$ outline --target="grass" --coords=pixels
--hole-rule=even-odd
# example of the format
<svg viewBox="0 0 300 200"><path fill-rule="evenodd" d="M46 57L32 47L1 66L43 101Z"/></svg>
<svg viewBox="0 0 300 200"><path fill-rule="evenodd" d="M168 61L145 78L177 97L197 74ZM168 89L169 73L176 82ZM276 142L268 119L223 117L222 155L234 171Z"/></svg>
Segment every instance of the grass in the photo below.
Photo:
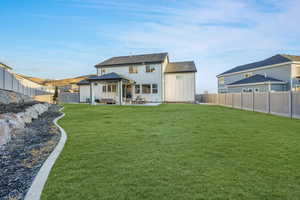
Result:
<svg viewBox="0 0 300 200"><path fill-rule="evenodd" d="M66 116L59 122L65 129L68 134L68 139L65 147L50 175L42 195L42 200L79 199L89 200L102 199L134 200L205 199L300 199L300 121L281 117L215 106L210 106L175 104L169 104L156 107L135 107L72 105L65 105Z"/></svg>

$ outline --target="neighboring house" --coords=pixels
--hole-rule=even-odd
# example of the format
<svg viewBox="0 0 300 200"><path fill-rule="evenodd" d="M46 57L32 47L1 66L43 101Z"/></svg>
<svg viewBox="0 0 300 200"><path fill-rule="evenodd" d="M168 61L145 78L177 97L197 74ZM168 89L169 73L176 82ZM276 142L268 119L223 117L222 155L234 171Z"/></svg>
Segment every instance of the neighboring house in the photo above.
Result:
<svg viewBox="0 0 300 200"><path fill-rule="evenodd" d="M104 101L108 99L120 104L124 102L129 102L137 98L142 99L146 102L195 102L195 74L197 71L193 61L183 62L169 62L168 53L158 53L156 54L151 54L124 56L111 58L100 63L95 66L97 70L97 76L90 76L89 78L78 83L80 94L80 102L85 102Z"/></svg>
<svg viewBox="0 0 300 200"><path fill-rule="evenodd" d="M79 91L79 86L76 84L79 82L72 82L66 85L60 86L58 86L58 88L60 91L61 92L76 93L80 92Z"/></svg>
<svg viewBox="0 0 300 200"><path fill-rule="evenodd" d="M276 55L261 61L240 66L236 67L218 75L218 92L221 93L254 92L279 91L300 91L300 56L289 55L283 54Z"/></svg>

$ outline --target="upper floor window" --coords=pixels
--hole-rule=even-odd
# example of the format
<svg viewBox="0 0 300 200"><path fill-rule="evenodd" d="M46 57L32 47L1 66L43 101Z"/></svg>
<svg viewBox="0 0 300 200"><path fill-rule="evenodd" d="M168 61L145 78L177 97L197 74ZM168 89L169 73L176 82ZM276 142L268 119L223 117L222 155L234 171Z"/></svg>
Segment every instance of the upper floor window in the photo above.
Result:
<svg viewBox="0 0 300 200"><path fill-rule="evenodd" d="M129 68L129 72L130 74L134 73L138 73L138 67L136 66L130 66Z"/></svg>
<svg viewBox="0 0 300 200"><path fill-rule="evenodd" d="M106 87L107 89L106 85L103 85L102 88L102 92L106 93L104 92L106 92Z"/></svg>
<svg viewBox="0 0 300 200"><path fill-rule="evenodd" d="M154 66L148 65L146 65L146 71L147 73L151 72L155 72L156 71Z"/></svg>
<svg viewBox="0 0 300 200"><path fill-rule="evenodd" d="M180 75L176 75L176 79L178 80L182 79L182 76Z"/></svg>
<svg viewBox="0 0 300 200"><path fill-rule="evenodd" d="M248 78L252 76L252 72L248 72L250 73L245 73L244 76L244 78Z"/></svg>
<svg viewBox="0 0 300 200"><path fill-rule="evenodd" d="M300 78L300 67L296 67L296 77Z"/></svg>
<svg viewBox="0 0 300 200"><path fill-rule="evenodd" d="M225 81L224 77L221 77L219 79L218 78L219 84L224 84L225 82Z"/></svg>
<svg viewBox="0 0 300 200"><path fill-rule="evenodd" d="M101 69L101 75L106 73L106 69Z"/></svg>

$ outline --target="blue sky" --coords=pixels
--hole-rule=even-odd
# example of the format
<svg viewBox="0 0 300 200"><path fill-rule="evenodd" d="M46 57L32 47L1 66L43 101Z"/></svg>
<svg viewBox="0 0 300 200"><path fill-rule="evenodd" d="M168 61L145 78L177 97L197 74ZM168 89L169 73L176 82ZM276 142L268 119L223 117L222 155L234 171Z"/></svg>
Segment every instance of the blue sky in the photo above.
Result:
<svg viewBox="0 0 300 200"><path fill-rule="evenodd" d="M45 78L64 78L95 73L94 64L113 56L159 52L169 52L171 61L194 60L198 68L197 79L197 92L206 91L216 92L216 75L232 67L266 58L278 53L283 53L300 55L300 29L299 24L300 14L299 10L300 0L219 0L215 1L207 0L137 0L112 0L108 1L100 0L28 0L24 1L14 0L0 0L0 24L1 30L0 45L0 61L12 66L16 72L27 75Z"/></svg>

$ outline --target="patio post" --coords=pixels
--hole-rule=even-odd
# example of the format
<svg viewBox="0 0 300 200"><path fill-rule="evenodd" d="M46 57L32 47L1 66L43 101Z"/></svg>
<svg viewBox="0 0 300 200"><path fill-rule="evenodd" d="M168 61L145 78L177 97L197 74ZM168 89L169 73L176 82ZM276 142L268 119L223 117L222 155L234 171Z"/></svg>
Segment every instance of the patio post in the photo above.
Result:
<svg viewBox="0 0 300 200"><path fill-rule="evenodd" d="M90 82L90 104L93 105L95 104L94 97L94 91L93 82Z"/></svg>
<svg viewBox="0 0 300 200"><path fill-rule="evenodd" d="M118 88L119 92L119 105L122 105L122 81L121 79L118 83L118 87L119 86Z"/></svg>

